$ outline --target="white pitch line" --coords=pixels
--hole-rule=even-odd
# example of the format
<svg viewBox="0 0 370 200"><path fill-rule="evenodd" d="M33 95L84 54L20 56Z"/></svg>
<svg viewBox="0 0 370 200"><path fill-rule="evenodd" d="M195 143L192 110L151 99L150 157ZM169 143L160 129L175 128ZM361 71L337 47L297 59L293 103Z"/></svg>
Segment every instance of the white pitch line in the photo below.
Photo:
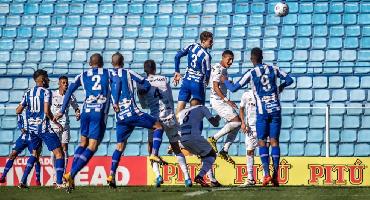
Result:
<svg viewBox="0 0 370 200"><path fill-rule="evenodd" d="M230 187L226 187L224 188L217 188L210 190L204 190L192 192L184 194L184 196L192 196L190 197L201 195L209 192L224 191L231 190L231 188Z"/></svg>

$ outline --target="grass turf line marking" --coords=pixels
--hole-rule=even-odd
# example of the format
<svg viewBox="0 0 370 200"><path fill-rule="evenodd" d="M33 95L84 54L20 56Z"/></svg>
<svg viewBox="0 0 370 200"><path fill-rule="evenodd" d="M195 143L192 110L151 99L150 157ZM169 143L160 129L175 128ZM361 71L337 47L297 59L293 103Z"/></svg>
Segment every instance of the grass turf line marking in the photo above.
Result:
<svg viewBox="0 0 370 200"><path fill-rule="evenodd" d="M231 190L231 188L229 187L225 187L227 188L217 188L209 190L203 190L187 193L183 195L186 196L196 196L204 194L210 192L220 191L224 191Z"/></svg>

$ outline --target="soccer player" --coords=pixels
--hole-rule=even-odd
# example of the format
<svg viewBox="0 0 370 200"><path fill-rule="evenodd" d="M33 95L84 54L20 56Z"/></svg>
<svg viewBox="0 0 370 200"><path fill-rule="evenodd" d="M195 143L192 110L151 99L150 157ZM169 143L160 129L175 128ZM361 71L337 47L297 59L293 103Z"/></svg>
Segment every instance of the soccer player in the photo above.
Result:
<svg viewBox="0 0 370 200"><path fill-rule="evenodd" d="M27 147L31 155L33 153L32 144L31 138L29 132L25 129L28 128L24 126L24 119L22 114L18 114L17 117L17 125L19 130L21 130L21 134L16 141L9 156L9 158L6 163L4 170L1 177L0 178L0 183L5 183L7 174L13 165L14 160L15 160L20 153ZM37 186L41 186L41 181L40 176L41 166L39 160L39 156L41 152L41 146L40 144L40 148L36 150L36 159L35 163L36 179L36 184Z"/></svg>
<svg viewBox="0 0 370 200"><path fill-rule="evenodd" d="M84 72L76 76L75 81L71 83L66 92L63 100L63 104L61 109L55 117L58 121L66 112L66 110L70 102L72 94L81 86L82 86L85 93L85 97L80 119L81 127L81 141L75 152L74 158L70 172L64 175L65 180L67 180L68 192L74 188L74 179L78 172L86 165L97 150L99 144L104 136L109 108L110 86L110 75L108 69L103 69L103 58L100 54L96 53L90 56L89 64L91 68Z"/></svg>
<svg viewBox="0 0 370 200"><path fill-rule="evenodd" d="M71 98L70 103L67 107L65 114L57 122L63 126L63 132L57 134L59 138L61 142L63 151L65 156L65 166L67 166L68 162L68 145L70 138L70 131L69 122L70 124L69 116L68 111L69 113L69 106L73 106L71 107L75 110L76 120L78 121L80 117L80 111L78 106L77 101L74 95L72 95ZM60 76L59 79L58 86L59 86L58 90L54 91L52 94L52 102L51 109L52 113L58 113L62 107L63 103L64 96L68 88L68 78L65 76ZM52 152L51 157L51 159L54 170L56 169L55 166L55 157ZM53 123L51 123L51 125L52 129L56 129L55 132L59 132L57 131L58 127ZM55 173L54 175L54 182L55 180Z"/></svg>
<svg viewBox="0 0 370 200"><path fill-rule="evenodd" d="M263 51L259 48L253 48L251 51L251 61L255 67L245 73L241 79L234 84L227 80L227 77L222 77L227 89L233 92L237 91L245 85L250 82L256 101L256 109L257 113L256 128L259 148L259 152L265 175L262 185L265 186L272 182L273 186L279 186L277 178L280 158L279 138L281 126L281 108L279 99L279 95L283 90L286 87L293 83L293 79L287 74L275 66L270 66L263 63ZM271 150L271 154L273 162L273 166L274 170L273 177L270 176L269 169L269 149L266 145L267 136L270 138ZM284 81L278 86L277 84L277 80L278 78Z"/></svg>
<svg viewBox="0 0 370 200"><path fill-rule="evenodd" d="M115 176L116 170L128 139L135 127L141 127L154 130L153 133L153 145L149 159L152 162L156 162L162 164L167 164L158 155L159 149L162 142L163 128L159 121L155 118L146 113L142 112L137 106L135 99L134 83L142 85L138 92L138 93L143 94L147 93L151 87L150 83L141 76L131 70L123 69L123 56L119 53L117 53L112 56L112 64L116 69L114 72L112 88L113 104L114 111L116 112L116 124L117 146L112 156L112 162L110 175L107 179L108 184L112 187L116 187Z"/></svg>
<svg viewBox="0 0 370 200"><path fill-rule="evenodd" d="M178 85L181 78L180 69L180 61L181 57L188 56L188 64L184 78L179 92L178 99L176 114L185 108L187 102L192 98L200 105L205 104L205 89L208 84L210 76L211 68L211 57L207 50L207 49L212 48L213 42L213 34L207 31L205 31L200 34L200 44L196 43L191 44L179 51L177 53L175 57L175 72L173 81L175 86Z"/></svg>
<svg viewBox="0 0 370 200"><path fill-rule="evenodd" d="M257 146L257 142L256 121L256 101L252 90L247 90L242 96L240 104L239 116L241 120L241 130L245 135L245 142L247 158L247 170L248 176L246 182L240 187L254 186L256 182L253 176L254 154ZM246 120L245 118L246 115Z"/></svg>
<svg viewBox="0 0 370 200"><path fill-rule="evenodd" d="M234 102L227 98L227 90L224 84L220 80L221 75L228 76L227 69L231 66L233 62L234 56L233 52L229 50L225 50L222 55L222 59L220 63L216 64L212 67L211 78L211 94L210 99L211 107L227 122L224 127L220 130L213 136L209 137L208 140L213 148L217 153L217 148L216 144L217 140L227 134L227 138L222 150L219 152L219 156L223 159L232 164L235 164L235 162L228 154L229 148L234 141L240 129L241 124L241 120L235 110L237 106Z"/></svg>
<svg viewBox="0 0 370 200"><path fill-rule="evenodd" d="M191 100L189 108L182 110L179 114L180 136L180 140L183 146L192 154L200 156L202 162L202 166L199 173L193 181L199 184L203 187L209 187L208 183L205 182L203 178L209 171L212 171L212 166L216 158L216 153L212 147L202 135L203 123L204 116L213 126L217 127L219 126L220 116L213 117L210 112L208 108L202 105L198 105L198 100ZM214 178L212 172L212 177L208 177L211 179L211 187L218 187L222 185Z"/></svg>
<svg viewBox="0 0 370 200"><path fill-rule="evenodd" d="M150 115L158 119L162 126L163 126L169 140L173 152L175 153L177 160L184 175L185 183L185 187L191 187L192 183L189 175L185 157L181 150L178 142L179 140L178 130L178 126L175 115L174 110L174 103L171 88L165 76L156 75L156 63L152 60L148 60L144 62L144 70L147 75L147 79L151 85L151 87L148 92L144 95L139 95L139 100L141 104L143 109L150 108ZM158 187L163 181L159 169L158 163L154 162L152 164L154 172L157 176L156 183ZM148 133L148 146L149 154L151 154L152 147L153 143L153 131L149 130Z"/></svg>
<svg viewBox="0 0 370 200"><path fill-rule="evenodd" d="M64 157L60 142L57 135L50 127L50 119L59 127L59 131L63 131L63 127L55 120L50 108L51 104L51 93L49 89L49 79L46 71L40 69L34 72L33 76L36 86L26 91L21 102L16 109L16 114L21 114L26 107L26 115L27 127L26 129L30 135L32 143L32 154L29 159L20 183L18 187L21 188L28 188L26 184L27 178L32 168L38 157L37 151L40 147L43 140L49 151L53 151L56 158L56 164L57 188L63 188L62 182L62 178L65 166L64 165Z"/></svg>

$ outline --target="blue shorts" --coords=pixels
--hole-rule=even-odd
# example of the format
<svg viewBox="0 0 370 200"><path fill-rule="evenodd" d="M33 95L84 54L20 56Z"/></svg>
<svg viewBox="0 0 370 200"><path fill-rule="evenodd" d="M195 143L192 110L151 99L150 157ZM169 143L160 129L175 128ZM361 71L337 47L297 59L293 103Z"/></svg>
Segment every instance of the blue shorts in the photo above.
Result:
<svg viewBox="0 0 370 200"><path fill-rule="evenodd" d="M157 121L157 119L146 113L140 113L142 114L132 116L116 122L116 128L117 142L123 142L129 138L135 127L140 127L150 129L152 129L154 125Z"/></svg>
<svg viewBox="0 0 370 200"><path fill-rule="evenodd" d="M265 140L268 138L267 137L275 139L279 139L282 119L281 118L281 112L280 111L262 115L258 114L257 115L256 124L257 138L260 140Z"/></svg>
<svg viewBox="0 0 370 200"><path fill-rule="evenodd" d="M189 80L184 79L181 86L178 97L178 101L182 101L187 102L192 98L199 100L203 105L205 102L205 86L203 82L197 82Z"/></svg>
<svg viewBox="0 0 370 200"><path fill-rule="evenodd" d="M32 142L30 138L23 134L21 134L18 138L13 146L12 150L16 151L18 154L22 152L25 148L28 148L29 152L32 154L33 147L32 146Z"/></svg>
<svg viewBox="0 0 370 200"><path fill-rule="evenodd" d="M50 128L49 130L43 133L39 133L33 132L30 133L32 144L32 149L34 150L38 150L40 147L41 149L42 141L46 144L46 145L49 151L52 151L56 149L61 147L61 143L56 133L54 133Z"/></svg>
<svg viewBox="0 0 370 200"><path fill-rule="evenodd" d="M103 139L106 127L106 124L107 116L105 113L95 112L91 112L87 113L83 112L81 115L81 135L90 139L94 139L100 142Z"/></svg>

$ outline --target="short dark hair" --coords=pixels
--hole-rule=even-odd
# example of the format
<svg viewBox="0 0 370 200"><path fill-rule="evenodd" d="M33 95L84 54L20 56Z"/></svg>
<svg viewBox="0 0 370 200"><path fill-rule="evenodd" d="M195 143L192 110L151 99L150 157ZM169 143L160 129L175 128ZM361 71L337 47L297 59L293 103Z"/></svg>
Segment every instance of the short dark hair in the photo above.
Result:
<svg viewBox="0 0 370 200"><path fill-rule="evenodd" d="M46 71L42 69L39 69L35 71L33 75L33 79L36 80L39 76L43 75L44 76L48 76L48 75L47 71Z"/></svg>
<svg viewBox="0 0 370 200"><path fill-rule="evenodd" d="M156 70L156 64L154 60L148 59L150 60L146 60L144 63L144 70L146 74L154 74L154 73Z"/></svg>
<svg viewBox="0 0 370 200"><path fill-rule="evenodd" d="M59 81L62 80L67 80L68 82L68 77L67 77L63 75L59 77Z"/></svg>
<svg viewBox="0 0 370 200"><path fill-rule="evenodd" d="M230 50L226 50L222 53L222 57L227 56L225 55L229 55L233 57L234 57L234 53Z"/></svg>
<svg viewBox="0 0 370 200"><path fill-rule="evenodd" d="M200 35L200 41L202 41L200 42L205 41L209 38L213 38L213 34L212 33L207 31L203 31Z"/></svg>
<svg viewBox="0 0 370 200"><path fill-rule="evenodd" d="M112 60L114 56L115 58L117 55L118 59L117 62L119 63L113 63L116 64L123 65L124 58L122 54L118 52L114 53L112 56Z"/></svg>
<svg viewBox="0 0 370 200"><path fill-rule="evenodd" d="M256 47L251 50L251 55L255 56L258 62L262 62L263 56L263 52L260 48Z"/></svg>
<svg viewBox="0 0 370 200"><path fill-rule="evenodd" d="M102 66L104 65L102 64L104 64L102 55L98 53L95 53L91 55L90 58L90 64L96 64Z"/></svg>

